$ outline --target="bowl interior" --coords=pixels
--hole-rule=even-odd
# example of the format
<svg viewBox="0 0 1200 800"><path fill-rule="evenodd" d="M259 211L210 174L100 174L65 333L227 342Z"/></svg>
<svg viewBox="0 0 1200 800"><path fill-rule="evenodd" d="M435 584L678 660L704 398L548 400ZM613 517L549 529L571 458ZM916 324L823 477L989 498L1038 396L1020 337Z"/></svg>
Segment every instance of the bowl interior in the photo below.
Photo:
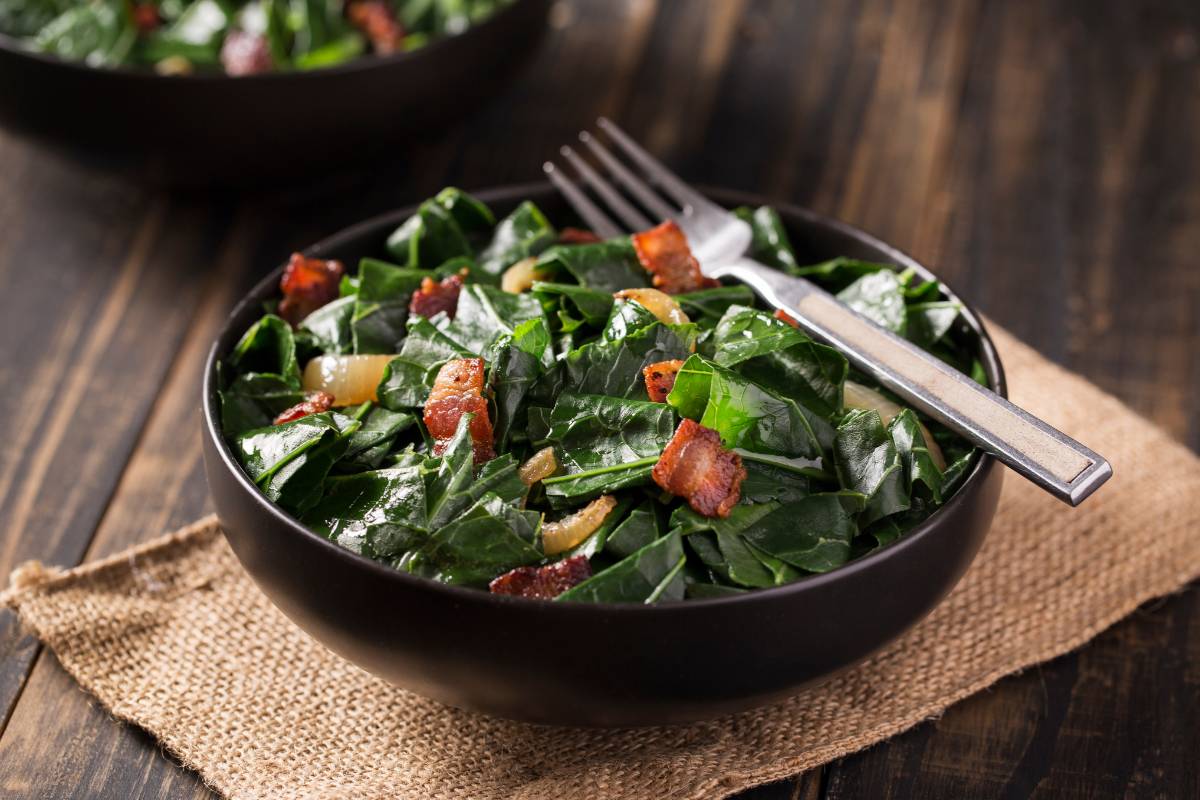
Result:
<svg viewBox="0 0 1200 800"><path fill-rule="evenodd" d="M384 573L392 580L407 582L416 581L433 591L450 593L470 602L529 602L415 577L354 553L322 538L266 499L241 468L220 432L216 366L231 350L246 329L261 315L264 302L277 295L279 278L283 268L282 263L255 286L233 311L210 351L205 368L204 389L204 414L207 435L214 439L225 466L268 513L294 529L297 535L315 539L328 548L330 557L352 559L365 569ZM913 269L925 280L938 280L933 273L909 256L854 227L798 207L772 204L782 216L800 263L815 263L838 255L893 264L898 270ZM966 502L984 478L993 458L982 454L948 502L896 542L824 574L813 575L783 586L755 590L739 596L691 600L684 604L641 606L593 604L540 604L562 609L569 613L585 613L582 609L600 607L621 613L660 613L673 607L739 603L775 593L784 593L834 580L847 571L859 569L906 548L927 534L951 506ZM388 235L417 209L413 206L377 216L322 240L305 251L306 255L338 259L350 265L365 257L380 257ZM533 183L472 192L495 210L498 219L526 199L534 201L557 226L581 223L549 183ZM1000 359L982 321L972 307L943 283L946 296L961 303L965 322L977 337L977 354L993 390L1006 397L1006 383ZM748 194L715 189L704 192L725 207L767 205L763 198Z"/></svg>

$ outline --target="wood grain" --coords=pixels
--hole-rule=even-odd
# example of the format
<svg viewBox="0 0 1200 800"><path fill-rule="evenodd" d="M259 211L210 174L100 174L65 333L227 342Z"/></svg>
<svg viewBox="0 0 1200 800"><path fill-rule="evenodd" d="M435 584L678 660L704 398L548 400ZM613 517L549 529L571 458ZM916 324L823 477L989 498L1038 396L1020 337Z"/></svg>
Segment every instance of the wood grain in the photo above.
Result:
<svg viewBox="0 0 1200 800"><path fill-rule="evenodd" d="M388 161L279 192L175 196L69 165L0 133L0 274L15 290L0 296L0 410L11 444L0 452L0 573L29 557L63 565L112 552L188 520L208 508L199 454L196 400L202 355L224 312L243 289L288 253L363 217L427 196L448 183L470 188L539 178L541 162L599 115L609 114L692 181L754 191L846 218L914 253L992 316L1052 357L1087 375L1200 450L1200 272L1192 265L1200 246L1200 6L1188 0L1016 3L993 1L854 0L833 5L814 0L566 0L554 8L552 35L522 79L457 127L414 142ZM1080 651L1003 682L903 736L812 773L748 791L743 798L1199 796L1200 600L1195 589L1148 606ZM0 794L33 797L201 797L210 795L197 778L166 759L148 737L110 720L3 614L0 623Z"/></svg>
<svg viewBox="0 0 1200 800"><path fill-rule="evenodd" d="M0 393L0 413L12 438L0 456L0 517L5 520L5 535L0 537L0 572L6 573L23 560L36 557L54 563L75 563L82 557L185 329L207 254L205 238L209 225L223 213L220 204L192 208L157 194L131 189L110 178L84 178L22 145L5 140L0 158L28 163L34 168L5 174L5 195L25 197L27 205L6 203L12 235L0 238L0 267L17 289L0 299L0 371L6 390ZM36 648L16 630L11 614L0 615L0 720L6 718ZM168 216L180 229L169 237L162 233Z"/></svg>

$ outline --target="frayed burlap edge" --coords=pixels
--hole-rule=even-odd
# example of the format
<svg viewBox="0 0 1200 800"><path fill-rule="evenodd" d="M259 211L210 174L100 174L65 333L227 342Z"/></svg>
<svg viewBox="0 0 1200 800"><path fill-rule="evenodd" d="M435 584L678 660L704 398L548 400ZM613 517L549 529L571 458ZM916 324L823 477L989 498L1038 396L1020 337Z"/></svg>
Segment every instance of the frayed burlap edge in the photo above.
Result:
<svg viewBox="0 0 1200 800"><path fill-rule="evenodd" d="M831 741L798 757L784 760L776 768L751 774L732 772L696 784L686 800L725 797L757 786L789 778L842 757L866 749L941 715L952 705L987 688L1003 678L1074 651L1133 612L1144 602L1187 589L1187 584L1200 576L1200 569L1186 569L1129 599L1116 611L1075 635L1051 642L1020 660L999 666L977 680L935 702L916 708L899 718L880 723L855 735ZM66 570L47 568L37 561L26 562L11 573L9 588L0 594L0 604L20 613L22 605L36 596L115 570L124 573L134 560L185 560L197 548L224 544L215 540L222 534L216 516L212 514L178 530L109 557ZM206 785L220 794L227 794L220 782L211 779L204 765L190 759L186 741L177 741L172 732L145 725L136 714L121 713L102 700L103 707L120 721L144 728L160 742L166 752L187 768L197 772ZM75 668L71 657L59 660L85 692L100 697L88 675ZM53 648L38 629L21 615L23 627Z"/></svg>

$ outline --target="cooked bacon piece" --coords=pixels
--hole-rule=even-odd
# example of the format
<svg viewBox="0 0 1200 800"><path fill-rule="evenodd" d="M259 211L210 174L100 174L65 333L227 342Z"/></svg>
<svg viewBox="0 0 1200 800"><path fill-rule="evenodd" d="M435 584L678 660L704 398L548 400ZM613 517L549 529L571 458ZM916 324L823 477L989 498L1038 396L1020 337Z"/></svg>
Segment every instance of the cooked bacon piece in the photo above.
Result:
<svg viewBox="0 0 1200 800"><path fill-rule="evenodd" d="M474 449L474 464L481 464L495 457L492 424L490 420L487 399L482 395L485 374L484 360L480 358L453 359L442 366L435 380L433 388L424 408L424 422L430 434L435 440L434 455L443 455L446 446L453 437L463 414L470 413L474 415L469 427Z"/></svg>
<svg viewBox="0 0 1200 800"><path fill-rule="evenodd" d="M161 21L156 6L148 2L142 3L134 3L131 7L131 17L135 27L141 33L147 33L154 30L159 27Z"/></svg>
<svg viewBox="0 0 1200 800"><path fill-rule="evenodd" d="M571 227L566 227L561 230L557 241L560 244L584 244L595 243L603 241L601 237L589 230Z"/></svg>
<svg viewBox="0 0 1200 800"><path fill-rule="evenodd" d="M492 580L488 587L491 593L542 599L551 599L589 578L593 574L587 556L577 555L552 564L539 567L524 566L516 568Z"/></svg>
<svg viewBox="0 0 1200 800"><path fill-rule="evenodd" d="M653 286L669 294L678 294L718 286L720 282L703 276L698 263L691 252L685 236L675 222L667 221L647 231L635 234L631 237L638 258L643 267L653 276Z"/></svg>
<svg viewBox="0 0 1200 800"><path fill-rule="evenodd" d="M242 76L269 72L275 67L268 42L265 35L234 29L227 34L221 48L220 59L226 73L232 76Z"/></svg>
<svg viewBox="0 0 1200 800"><path fill-rule="evenodd" d="M405 35L403 28L396 18L387 2L383 0L352 0L346 7L346 15L350 22L364 34L370 42L375 53L385 55L397 52Z"/></svg>
<svg viewBox="0 0 1200 800"><path fill-rule="evenodd" d="M485 379L485 365L482 358L451 359L441 367L432 387L426 406L433 403L456 396L465 394L481 396ZM442 436L431 429L431 433L436 437ZM452 436L454 432L452 428L445 436Z"/></svg>
<svg viewBox="0 0 1200 800"><path fill-rule="evenodd" d="M799 323L786 312L781 309L777 309L774 314L775 318L795 328L799 328Z"/></svg>
<svg viewBox="0 0 1200 800"><path fill-rule="evenodd" d="M273 424L278 425L294 421L311 414L321 413L330 409L334 402L334 396L324 391L316 391L307 394L305 400L283 411L274 419Z"/></svg>
<svg viewBox="0 0 1200 800"><path fill-rule="evenodd" d="M279 283L284 296L278 307L279 315L295 326L312 312L338 297L340 281L345 271L341 261L307 258L299 253L293 253Z"/></svg>
<svg viewBox="0 0 1200 800"><path fill-rule="evenodd" d="M643 373L649 399L653 402L665 402L668 395L672 389L678 372L684 362L680 360L669 360L651 364L643 369Z"/></svg>
<svg viewBox="0 0 1200 800"><path fill-rule="evenodd" d="M459 296L468 270L464 269L457 274L449 276L436 282L430 277L423 278L419 288L413 293L409 306L410 313L430 318L443 311L452 319L455 317Z"/></svg>
<svg viewBox="0 0 1200 800"><path fill-rule="evenodd" d="M658 485L671 494L685 498L694 511L707 517L727 517L740 498L740 486L746 475L740 456L724 448L716 431L702 426L690 419L683 419L652 472L652 477Z"/></svg>

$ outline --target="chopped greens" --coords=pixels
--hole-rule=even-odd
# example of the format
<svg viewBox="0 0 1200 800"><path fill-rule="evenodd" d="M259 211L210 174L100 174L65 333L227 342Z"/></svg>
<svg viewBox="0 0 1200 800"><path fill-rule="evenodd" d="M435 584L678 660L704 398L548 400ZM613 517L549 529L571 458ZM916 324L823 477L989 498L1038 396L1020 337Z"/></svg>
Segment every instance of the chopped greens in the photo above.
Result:
<svg viewBox="0 0 1200 800"><path fill-rule="evenodd" d="M149 66L161 74L176 75L200 71L222 71L233 76L275 71L318 69L342 64L368 54L385 55L418 49L434 38L456 34L482 21L512 0L133 0L0 0L0 33L14 37L30 49L96 67ZM485 207L445 207L440 209L466 228L480 222L489 227L493 223Z"/></svg>
<svg viewBox="0 0 1200 800"><path fill-rule="evenodd" d="M268 313L251 326L219 367L221 423L234 454L263 493L315 531L360 555L431 580L565 602L656 603L731 596L829 571L903 537L951 495L977 458L971 446L852 372L844 355L762 309L744 285L716 286L667 297L656 292L629 239L569 244L531 201L499 219L482 202L448 188L426 202L387 239L385 259L363 258L354 274L330 268L330 300L298 321ZM879 264L840 258L807 267L799 261L776 212L764 208L737 210L753 226L753 255L776 268L815 280L852 307L978 379L977 340L941 287ZM727 506L695 504L684 489L721 467L734 487ZM318 356L347 367L331 379L315 367ZM518 293L506 272L519 263L526 277ZM679 441L683 430L704 432L694 440ZM652 370L661 395L647 394ZM314 391L327 392L323 405L311 403Z"/></svg>

